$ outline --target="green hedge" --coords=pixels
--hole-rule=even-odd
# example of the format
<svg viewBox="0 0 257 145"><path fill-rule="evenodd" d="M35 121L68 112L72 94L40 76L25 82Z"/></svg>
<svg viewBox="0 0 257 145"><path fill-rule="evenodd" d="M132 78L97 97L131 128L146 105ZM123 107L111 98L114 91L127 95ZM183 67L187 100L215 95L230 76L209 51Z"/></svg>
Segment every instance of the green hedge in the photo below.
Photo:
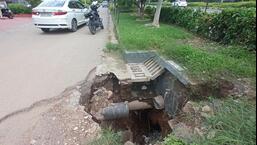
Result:
<svg viewBox="0 0 257 145"><path fill-rule="evenodd" d="M28 8L20 4L10 4L8 5L10 9L11 9L14 14L31 14L32 13L32 9L30 8Z"/></svg>
<svg viewBox="0 0 257 145"><path fill-rule="evenodd" d="M193 32L215 41L220 42L226 44L234 44L246 46L251 49L253 49L256 51L256 8L251 8L245 9L247 8L235 9L227 9L223 10L221 14L208 14L201 11L196 11L190 8L165 7L163 7L161 12L160 21L165 23L169 23L181 26ZM153 17L153 14L154 10L149 10L154 8L147 7L146 11L149 15Z"/></svg>
<svg viewBox="0 0 257 145"><path fill-rule="evenodd" d="M214 3L209 3L208 7L217 8L256 8L256 1L251 1L247 2L233 2L217 3L218 2ZM205 7L206 5L206 3L204 2L189 2L188 5L190 7Z"/></svg>

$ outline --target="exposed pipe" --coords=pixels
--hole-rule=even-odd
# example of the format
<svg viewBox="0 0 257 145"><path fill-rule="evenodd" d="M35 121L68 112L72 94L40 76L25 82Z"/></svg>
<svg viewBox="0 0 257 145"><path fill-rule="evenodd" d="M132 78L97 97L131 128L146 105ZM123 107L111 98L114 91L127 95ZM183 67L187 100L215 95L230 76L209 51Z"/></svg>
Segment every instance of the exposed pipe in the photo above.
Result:
<svg viewBox="0 0 257 145"><path fill-rule="evenodd" d="M134 101L127 103L129 102L116 103L112 104L112 105L107 107L103 109L101 113L101 117L96 117L100 120L111 120L116 119L129 117L129 111L142 110L146 109L150 109L153 108L152 106L145 102L141 102L137 100L138 101Z"/></svg>
<svg viewBox="0 0 257 145"><path fill-rule="evenodd" d="M154 108L152 106L145 102L141 102L137 100L135 101L133 101L128 103L128 107L130 111L138 110L142 110Z"/></svg>

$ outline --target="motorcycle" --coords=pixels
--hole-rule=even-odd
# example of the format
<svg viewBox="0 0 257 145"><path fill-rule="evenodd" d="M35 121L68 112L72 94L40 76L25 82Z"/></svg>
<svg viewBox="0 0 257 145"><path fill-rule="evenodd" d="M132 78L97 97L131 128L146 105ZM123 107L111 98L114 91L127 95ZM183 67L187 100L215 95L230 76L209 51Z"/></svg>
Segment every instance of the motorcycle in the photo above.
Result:
<svg viewBox="0 0 257 145"><path fill-rule="evenodd" d="M3 2L0 2L0 9L3 17L8 17L9 19L13 19L14 18L14 14L13 13L8 7L5 1L1 1Z"/></svg>
<svg viewBox="0 0 257 145"><path fill-rule="evenodd" d="M99 15L97 9L101 6L97 5L91 5L91 11L84 16L87 18L89 18L89 22L88 25L90 32L94 35L96 32L98 28L104 29L103 23L102 20Z"/></svg>

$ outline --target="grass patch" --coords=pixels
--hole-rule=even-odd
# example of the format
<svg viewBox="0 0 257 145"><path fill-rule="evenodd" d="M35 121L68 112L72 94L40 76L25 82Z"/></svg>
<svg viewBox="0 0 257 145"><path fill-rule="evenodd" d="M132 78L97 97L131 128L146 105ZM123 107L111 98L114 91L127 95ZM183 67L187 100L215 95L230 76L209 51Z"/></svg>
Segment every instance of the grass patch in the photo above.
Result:
<svg viewBox="0 0 257 145"><path fill-rule="evenodd" d="M216 144L223 145L233 144L236 145L255 145L256 143L256 106L251 104L251 103L244 101L237 101L230 99L225 101L224 102L216 111L215 116L214 116L207 120L207 124L212 127L211 128L210 130L215 130L215 133L216 132L214 137L208 139L207 137L196 141L198 144L205 145L218 145Z"/></svg>
<svg viewBox="0 0 257 145"><path fill-rule="evenodd" d="M113 51L117 51L120 50L120 45L119 44L115 44L110 42L106 44L106 48L109 52Z"/></svg>
<svg viewBox="0 0 257 145"><path fill-rule="evenodd" d="M197 46L187 43L195 38L192 34L183 29L174 26L163 24L158 28L146 27L144 24L147 22L137 22L136 17L129 14L124 14L120 14L120 24L119 22L118 27L120 38L120 45L128 50L157 50L161 54L165 56L170 59L172 59L184 66L190 70L189 74L198 77L213 78L224 74L228 74L234 77L247 77L256 78L256 55L236 46L223 46L216 44L216 45L212 51L206 48L209 44L204 44L204 47Z"/></svg>
<svg viewBox="0 0 257 145"><path fill-rule="evenodd" d="M256 105L244 100L239 100L227 99L222 103L216 106L215 110L215 115L205 120L205 123L208 128L208 133L201 138L194 138L192 143L190 145L256 145ZM186 143L179 139L175 137L171 134L164 140L163 145L186 145ZM211 133L212 131L212 135L210 135Z"/></svg>
<svg viewBox="0 0 257 145"><path fill-rule="evenodd" d="M169 136L165 138L164 143L163 141L162 145L186 145L186 143L185 143L181 140L170 134Z"/></svg>
<svg viewBox="0 0 257 145"><path fill-rule="evenodd" d="M90 145L122 145L121 141L121 137L118 133L114 133L111 129L107 129L103 130L100 138L96 140L89 144Z"/></svg>

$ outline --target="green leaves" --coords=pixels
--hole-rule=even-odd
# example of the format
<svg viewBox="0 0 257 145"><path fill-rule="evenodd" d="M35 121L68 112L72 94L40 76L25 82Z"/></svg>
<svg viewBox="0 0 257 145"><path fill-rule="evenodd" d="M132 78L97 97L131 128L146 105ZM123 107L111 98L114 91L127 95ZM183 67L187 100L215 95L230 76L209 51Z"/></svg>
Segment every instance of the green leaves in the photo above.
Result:
<svg viewBox="0 0 257 145"><path fill-rule="evenodd" d="M165 142L164 140L163 145L186 145L186 143L185 143L181 140L177 138L172 135L169 135L166 139L165 137Z"/></svg>
<svg viewBox="0 0 257 145"><path fill-rule="evenodd" d="M121 136L119 133L116 133L112 130L108 128L106 130L105 128L102 132L101 137L95 140L88 145L122 145Z"/></svg>
<svg viewBox="0 0 257 145"><path fill-rule="evenodd" d="M25 7L24 5L18 4L10 4L8 5L11 10L14 14L31 14L32 13L32 9L30 8Z"/></svg>
<svg viewBox="0 0 257 145"><path fill-rule="evenodd" d="M247 8L235 9L228 9L224 10L219 14L207 14L200 11L195 11L190 8L184 8L184 9L173 7L163 7L160 19L162 22L175 24L183 27L193 32L215 41L220 42L226 44L236 44L244 46L249 46L247 47L256 50L256 13L255 15L256 9L252 8L246 9Z"/></svg>

